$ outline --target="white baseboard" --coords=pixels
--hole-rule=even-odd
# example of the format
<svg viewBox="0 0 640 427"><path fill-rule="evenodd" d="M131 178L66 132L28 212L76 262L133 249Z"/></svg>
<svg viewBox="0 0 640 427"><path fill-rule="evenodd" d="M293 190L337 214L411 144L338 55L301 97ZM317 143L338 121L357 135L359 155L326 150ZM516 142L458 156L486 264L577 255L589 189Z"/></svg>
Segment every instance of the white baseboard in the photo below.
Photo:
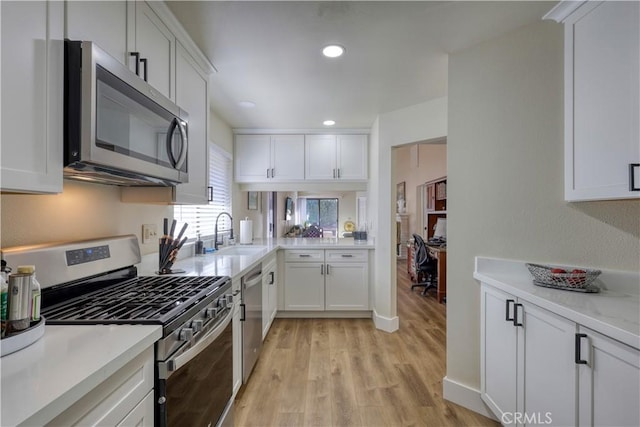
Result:
<svg viewBox="0 0 640 427"><path fill-rule="evenodd" d="M374 309L372 317L374 324L376 328L390 333L397 331L399 328L399 319L397 315L391 318L379 315Z"/></svg>
<svg viewBox="0 0 640 427"><path fill-rule="evenodd" d="M276 315L277 318L371 318L372 316L371 311L278 311Z"/></svg>
<svg viewBox="0 0 640 427"><path fill-rule="evenodd" d="M443 379L443 397L447 400L497 421L496 417L481 399L481 395L479 390L471 388L465 385L449 379L445 376Z"/></svg>

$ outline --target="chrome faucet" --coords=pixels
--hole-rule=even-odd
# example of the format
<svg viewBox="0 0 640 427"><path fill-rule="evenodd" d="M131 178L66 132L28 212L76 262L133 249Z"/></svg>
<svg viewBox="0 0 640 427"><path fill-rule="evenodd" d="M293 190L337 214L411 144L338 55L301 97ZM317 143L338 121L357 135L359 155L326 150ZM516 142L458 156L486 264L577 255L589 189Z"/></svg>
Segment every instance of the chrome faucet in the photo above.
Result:
<svg viewBox="0 0 640 427"><path fill-rule="evenodd" d="M230 231L230 239L233 239L233 220L230 214L226 212L221 212L221 213L217 215L215 223L214 242L214 247L217 251L219 244L222 243L218 241L218 232L221 231L221 232L226 231ZM221 215L227 215L229 218L231 222L231 227L230 229L222 230L218 230L218 221Z"/></svg>

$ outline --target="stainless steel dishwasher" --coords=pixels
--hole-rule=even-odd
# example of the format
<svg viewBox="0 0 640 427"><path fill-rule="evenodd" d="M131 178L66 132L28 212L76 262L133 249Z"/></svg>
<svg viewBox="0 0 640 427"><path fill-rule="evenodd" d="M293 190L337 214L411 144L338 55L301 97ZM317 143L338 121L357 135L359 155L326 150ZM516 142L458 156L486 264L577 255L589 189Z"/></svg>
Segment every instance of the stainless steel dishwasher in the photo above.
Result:
<svg viewBox="0 0 640 427"><path fill-rule="evenodd" d="M242 298L241 307L242 335L243 348L242 351L243 362L242 367L243 383L246 383L259 356L262 345L262 265L260 263L241 278L241 294Z"/></svg>

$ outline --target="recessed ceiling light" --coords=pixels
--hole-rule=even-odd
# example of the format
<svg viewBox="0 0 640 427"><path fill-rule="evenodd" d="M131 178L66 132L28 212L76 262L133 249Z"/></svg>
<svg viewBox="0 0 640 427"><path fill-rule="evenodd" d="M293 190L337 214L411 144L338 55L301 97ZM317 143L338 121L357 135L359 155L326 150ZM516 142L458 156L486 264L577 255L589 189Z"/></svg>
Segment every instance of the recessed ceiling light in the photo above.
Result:
<svg viewBox="0 0 640 427"><path fill-rule="evenodd" d="M249 101L240 101L239 104L241 107L246 108L253 108L257 105L253 102Z"/></svg>
<svg viewBox="0 0 640 427"><path fill-rule="evenodd" d="M341 56L345 52L345 48L339 45L328 45L323 48L322 52L326 57L335 58Z"/></svg>
<svg viewBox="0 0 640 427"><path fill-rule="evenodd" d="M325 120L324 122L323 120L323 125L327 126L331 126L335 125L336 122L333 120Z"/></svg>

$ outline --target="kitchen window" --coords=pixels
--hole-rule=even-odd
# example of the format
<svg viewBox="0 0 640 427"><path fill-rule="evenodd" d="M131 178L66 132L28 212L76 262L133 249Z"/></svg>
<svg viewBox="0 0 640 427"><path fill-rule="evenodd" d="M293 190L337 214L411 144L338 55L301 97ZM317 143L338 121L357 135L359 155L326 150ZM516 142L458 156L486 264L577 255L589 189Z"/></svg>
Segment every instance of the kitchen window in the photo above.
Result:
<svg viewBox="0 0 640 427"><path fill-rule="evenodd" d="M184 205L174 206L174 217L178 223L176 229L180 229L184 222L189 224L186 233L193 241L199 233L202 238L213 238L216 218L219 213L224 212L231 213L231 204L232 162L231 155L218 147L214 143L209 143L209 177L210 195L212 199L207 205ZM224 230L231 228L231 224L227 216L221 216L217 228Z"/></svg>
<svg viewBox="0 0 640 427"><path fill-rule="evenodd" d="M337 236L338 224L338 210L339 204L337 198L298 198L299 214L298 222L306 226L314 224L323 230L324 237L333 237Z"/></svg>

